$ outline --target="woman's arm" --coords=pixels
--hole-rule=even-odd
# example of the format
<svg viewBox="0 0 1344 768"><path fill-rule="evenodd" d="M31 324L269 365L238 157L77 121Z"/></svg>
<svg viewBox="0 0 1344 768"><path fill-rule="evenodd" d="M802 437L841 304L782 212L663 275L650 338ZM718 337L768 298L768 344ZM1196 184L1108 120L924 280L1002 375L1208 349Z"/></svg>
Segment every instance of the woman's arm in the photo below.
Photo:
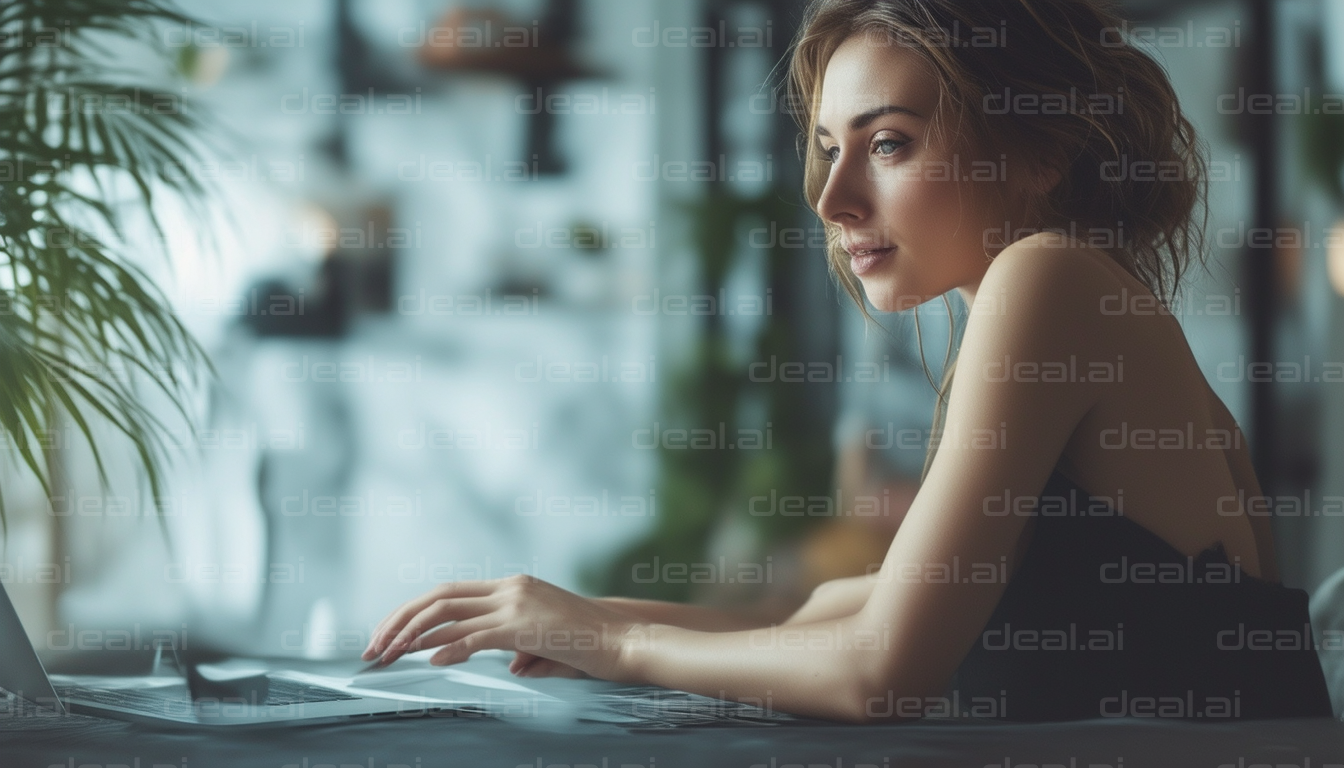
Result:
<svg viewBox="0 0 1344 768"><path fill-rule="evenodd" d="M622 597L595 598L596 602L633 616L645 622L670 625L699 631L720 632L763 628L773 625L795 625L852 616L861 609L872 592L878 574L871 574L830 580L815 587L805 603L787 616L757 608L718 609L706 606Z"/></svg>
<svg viewBox="0 0 1344 768"><path fill-rule="evenodd" d="M808 600L800 609L782 622L783 626L815 622L852 616L862 609L871 594L876 583L877 572L866 575L842 578L826 581L814 588Z"/></svg>
<svg viewBox="0 0 1344 768"><path fill-rule="evenodd" d="M730 610L720 609L700 605L621 597L603 597L593 599L606 607L628 614L646 622L669 625L706 632L721 632L754 629L779 623L783 617L762 614L759 609L737 608Z"/></svg>
<svg viewBox="0 0 1344 768"><path fill-rule="evenodd" d="M783 617L771 614L758 608L752 609L746 608L727 610L692 604L622 597L591 598L595 603L629 616L638 621L651 624L662 624L706 632L725 632L759 628L780 623ZM522 676L586 678L591 676L569 665L519 650L509 670Z"/></svg>
<svg viewBox="0 0 1344 768"><path fill-rule="evenodd" d="M731 632L702 632L661 624L637 624L625 631L618 648L617 674L612 679L632 684L656 685L797 715L855 723L870 722L872 671L883 667L883 637L862 624L860 615L831 620Z"/></svg>
<svg viewBox="0 0 1344 768"><path fill-rule="evenodd" d="M877 573L826 581L814 588L805 604L781 622L763 623L734 617L705 632L676 621L648 619L626 636L622 651L623 665L632 681L663 686L811 717L862 723L870 721L869 676L866 670L879 668L883 642L879 632L860 624L856 614L863 608L877 581ZM650 609L647 615L663 614L674 620L692 617L662 607L682 608L693 607L636 600ZM748 625L733 633L722 628L734 623ZM620 611L623 607L607 598L601 601Z"/></svg>
<svg viewBox="0 0 1344 768"><path fill-rule="evenodd" d="M595 602L649 624L661 624L705 632L728 632L821 621L854 615L863 606L872 590L875 579L874 575L829 580L816 587L804 605L787 617L772 614L759 608L724 610L699 605L620 597L592 598ZM520 651L509 668L513 673L529 676L589 677L584 673L564 664Z"/></svg>

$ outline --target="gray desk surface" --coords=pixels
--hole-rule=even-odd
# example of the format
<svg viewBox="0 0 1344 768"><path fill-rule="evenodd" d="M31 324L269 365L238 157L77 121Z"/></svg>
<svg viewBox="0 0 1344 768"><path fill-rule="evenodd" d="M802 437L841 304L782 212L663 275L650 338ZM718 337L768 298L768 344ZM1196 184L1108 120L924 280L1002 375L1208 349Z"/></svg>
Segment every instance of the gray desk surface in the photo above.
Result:
<svg viewBox="0 0 1344 768"><path fill-rule="evenodd" d="M1067 723L1017 724L961 718L913 720L890 725L855 726L816 720L733 722L724 717L709 724L672 726L674 719L646 704L628 709L642 718L628 723L549 720L516 716L490 717L472 713L232 733L169 730L77 715L58 716L11 697L0 701L0 768L27 766L78 768L204 768L211 766L286 768L431 768L441 766L516 768L666 768L720 766L746 768L893 768L897 766L941 766L1015 768L1185 767L1344 768L1344 723L1329 719L1209 723L1160 718L1100 719ZM589 695L644 694L653 701L680 702L679 694L656 688L633 689L593 680L527 679L518 681L546 693L567 696ZM463 668L507 662L472 658Z"/></svg>

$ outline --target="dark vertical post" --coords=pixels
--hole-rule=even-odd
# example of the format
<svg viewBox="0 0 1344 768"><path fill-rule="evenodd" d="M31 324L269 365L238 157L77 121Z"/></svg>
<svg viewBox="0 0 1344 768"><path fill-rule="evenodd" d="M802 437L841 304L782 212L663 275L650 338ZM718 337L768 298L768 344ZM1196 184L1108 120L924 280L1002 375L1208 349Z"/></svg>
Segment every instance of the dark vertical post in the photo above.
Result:
<svg viewBox="0 0 1344 768"><path fill-rule="evenodd" d="M1275 361L1274 341L1278 315L1274 249L1254 246L1255 240L1244 249L1242 287L1246 294L1247 322L1250 342L1249 359L1255 371ZM1272 109L1250 110L1244 116L1255 169L1253 229L1259 232L1272 231L1278 224L1278 198L1276 122ZM1251 456L1264 493L1274 495L1278 484L1276 460L1276 413L1272 377L1255 376L1250 383ZM1276 93L1275 40L1275 0L1247 0L1251 37L1245 86L1247 95Z"/></svg>
<svg viewBox="0 0 1344 768"><path fill-rule="evenodd" d="M527 117L527 147L525 159L538 175L552 176L564 174L568 169L568 162L556 145L557 116L547 107L547 97L553 92L559 81L558 77L526 81L525 86L529 92L538 92L540 96L540 111ZM540 25L541 33L540 46L567 52L578 34L578 9L577 0L547 0Z"/></svg>
<svg viewBox="0 0 1344 768"><path fill-rule="evenodd" d="M706 106L704 113L704 157L715 170L714 179L709 182L710 190L708 194L714 194L715 188L726 186L717 177L726 170L719 163L726 162L727 144L724 135L725 104L726 50L721 40L718 44L709 46L705 49L704 90L704 102ZM706 29L716 30L726 23L727 15L722 3L712 0L705 5L704 25ZM705 317L707 338L719 334L724 321L716 312Z"/></svg>

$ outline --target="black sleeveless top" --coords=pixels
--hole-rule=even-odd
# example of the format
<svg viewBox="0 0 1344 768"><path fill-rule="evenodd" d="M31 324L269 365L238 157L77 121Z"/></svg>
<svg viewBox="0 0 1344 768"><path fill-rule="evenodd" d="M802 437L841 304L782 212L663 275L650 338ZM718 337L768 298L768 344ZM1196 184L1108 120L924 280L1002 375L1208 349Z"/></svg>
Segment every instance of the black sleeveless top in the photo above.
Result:
<svg viewBox="0 0 1344 768"><path fill-rule="evenodd" d="M1307 592L1253 577L1229 561L1221 541L1190 558L1151 531L1114 510L1106 499L1093 497L1055 469L1024 532L1031 539L990 620L954 675L949 694L960 714L1020 721L1054 721L1126 716L1191 718L1209 722L1282 717L1333 717L1331 703L1311 632Z"/></svg>

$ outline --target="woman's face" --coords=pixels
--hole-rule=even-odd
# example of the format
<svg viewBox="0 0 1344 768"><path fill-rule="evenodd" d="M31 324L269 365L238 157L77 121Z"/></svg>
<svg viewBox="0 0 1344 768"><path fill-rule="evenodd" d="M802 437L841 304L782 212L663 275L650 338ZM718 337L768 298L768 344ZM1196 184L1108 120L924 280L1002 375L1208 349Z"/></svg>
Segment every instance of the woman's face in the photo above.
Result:
<svg viewBox="0 0 1344 768"><path fill-rule="evenodd" d="M833 53L824 75L814 144L830 163L827 181L816 206L821 217L839 227L852 268L874 308L891 312L906 310L960 287L969 303L990 262L986 259L1001 250L1006 210L998 200L1013 200L1016 192L1006 187L1007 161L1000 158L969 157L935 138L929 129L940 91L936 73L916 52L873 35L852 35Z"/></svg>

